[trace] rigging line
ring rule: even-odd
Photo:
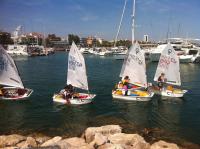
[[[116,43],[118,38],[121,27],[123,19],[126,6],[127,2],[127,0],[125,0],[125,1],[122,13],[119,25],[117,33],[115,38],[114,47],[116,47]]]

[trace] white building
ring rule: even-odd
[[[148,35],[144,35],[144,39],[143,40],[144,42],[148,42],[149,40],[149,39]]]

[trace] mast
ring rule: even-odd
[[[135,0],[133,0],[133,8],[132,21],[132,44],[134,44],[135,37],[134,33],[135,35]]]
[[[118,29],[117,34],[115,38],[114,45],[115,48],[116,46],[117,40],[121,27],[121,26],[123,19],[124,14],[127,2],[127,0],[125,0],[125,1],[122,13],[119,26]]]

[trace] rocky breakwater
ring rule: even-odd
[[[87,128],[80,138],[79,137],[67,138],[62,138],[61,136],[57,136],[52,138],[44,136],[43,137],[39,136],[33,137],[29,136],[27,137],[20,135],[15,134],[11,135],[6,135],[0,136],[0,148],[11,149],[41,148],[50,149],[50,148],[54,149],[177,149],[181,148],[177,145],[173,143],[169,143],[161,140],[152,144],[149,144],[149,143],[145,141],[143,137],[137,134],[128,134],[122,133],[122,128],[118,125],[105,125],[107,126],[97,127],[91,127]]]

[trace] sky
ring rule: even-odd
[[[125,0],[0,0],[0,30],[11,32],[19,25],[23,25],[23,32],[41,32],[46,34],[53,33],[62,37],[67,37],[68,34],[76,34],[81,37],[94,36],[100,37],[107,40],[111,40],[115,38]],[[135,31],[135,38],[139,40],[143,39],[143,34],[148,34],[150,39],[155,41],[164,40],[167,36],[167,31],[169,36],[170,37],[193,38],[200,38],[200,0],[136,0]],[[128,0],[125,12],[121,30],[119,35],[119,39],[131,39],[131,17],[133,0]]]

